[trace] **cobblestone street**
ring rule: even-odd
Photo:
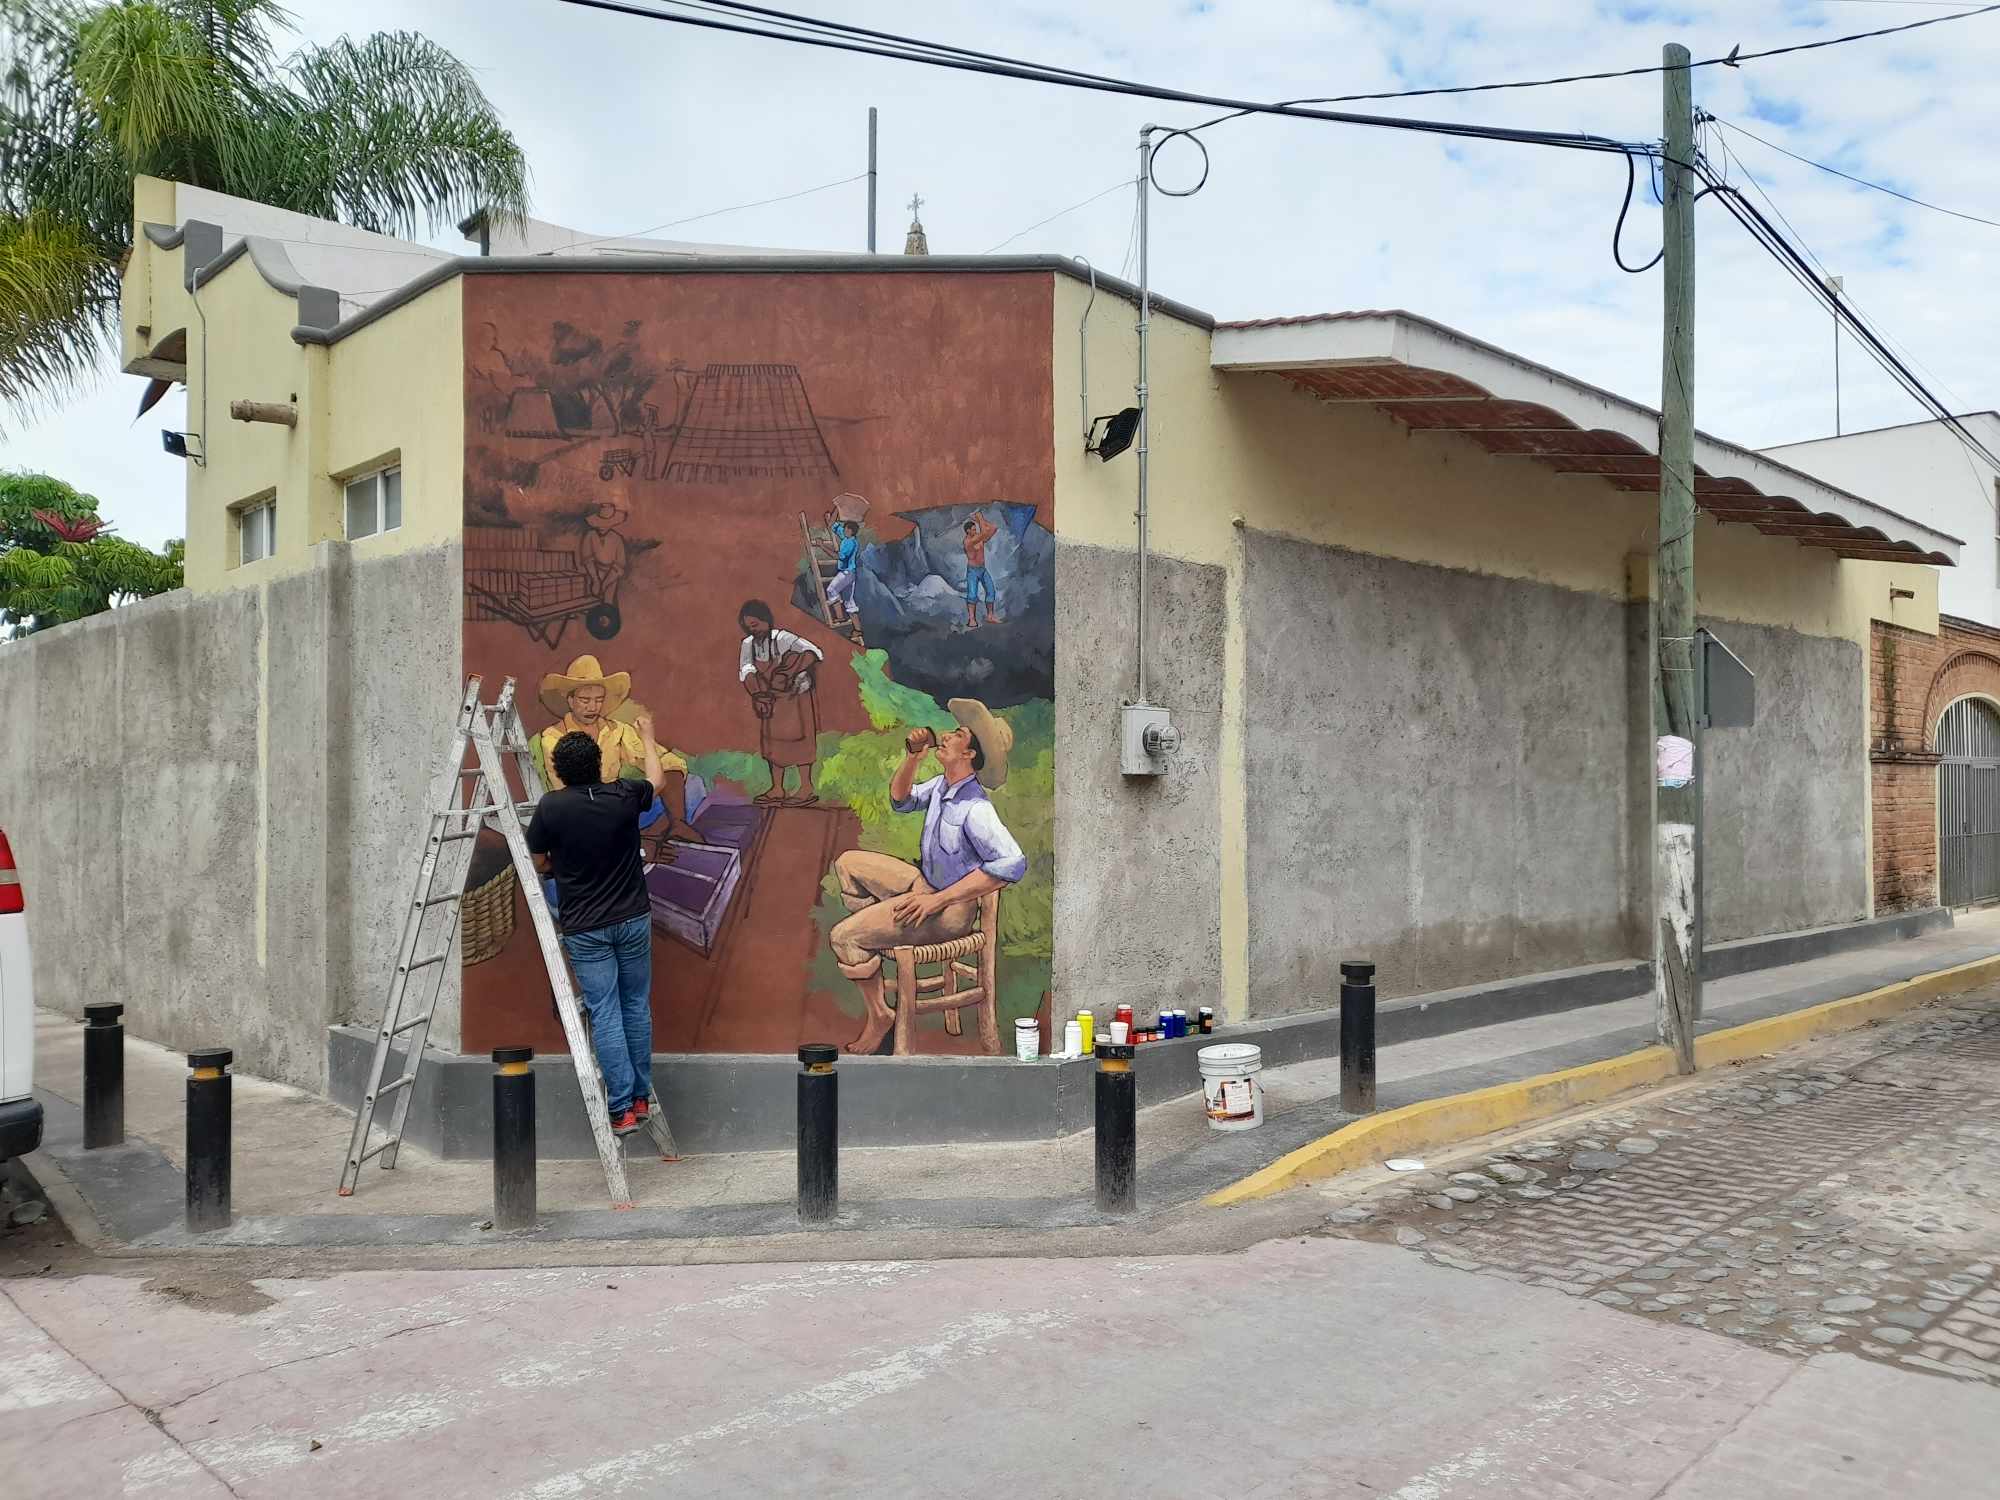
[[[1789,1354],[1839,1351],[1953,1378],[2000,1384],[2000,989],[1982,991],[1910,1017],[1672,1089],[1638,1107],[1596,1114],[1543,1137],[1368,1190],[1334,1213],[1334,1234],[1397,1243],[1441,1266],[1560,1290],[1644,1317],[1682,1322]]]

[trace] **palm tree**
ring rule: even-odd
[[[503,222],[525,213],[527,173],[523,153],[463,63],[419,34],[396,31],[278,54],[277,39],[292,22],[271,0],[0,0],[0,400],[20,415],[72,392],[96,372],[115,335],[120,273],[130,251],[133,176],[164,177],[387,234],[431,230],[482,209]]]

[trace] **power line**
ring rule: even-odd
[[[1992,467],[2000,470],[2000,461],[1904,363],[1866,321],[1857,316],[1844,297],[1832,290],[1798,250],[1742,192],[1708,168],[1702,174],[1731,215],[1820,305],[1830,310],[1863,344],[1875,361],[1936,419],[1944,423],[1968,450]]]
[[[1117,191],[1133,188],[1134,179],[1121,179],[1086,198],[1009,236],[982,253],[992,254],[1025,235]]]
[[[1397,130],[1593,151],[1623,151],[1634,148],[1628,143],[1580,132],[1542,131],[1314,109],[1213,95],[1011,61],[1002,64],[946,52],[933,43],[915,43],[924,50],[841,39],[838,34],[807,34],[659,10],[625,0],[561,0],[567,4],[676,25],[927,65],[991,76],[1222,109]],[[814,22],[826,32],[845,33],[836,23]],[[691,4],[700,0],[662,0],[669,4]]]
[[[1831,166],[1805,157],[1720,117],[1709,116],[1715,123],[1796,161],[1854,184],[1886,194],[1920,207],[1956,218],[2000,229],[2000,221],[1949,208],[1917,198],[1885,185],[1864,179]]]
[[[545,251],[541,255],[567,254],[584,247],[624,239],[635,239],[669,228],[676,227],[735,212],[793,200],[863,180],[868,174],[864,171],[844,178],[782,195],[729,206],[658,224],[627,234],[611,235],[576,241],[557,250]]]

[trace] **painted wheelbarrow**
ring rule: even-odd
[[[477,601],[506,621],[526,629],[532,637],[552,649],[558,647],[570,621],[580,619],[589,635],[603,642],[617,636],[623,620],[616,600],[615,583],[606,595],[599,595],[584,572],[571,572],[526,573],[517,575],[512,593],[503,594],[468,581],[467,588]]]
[[[635,465],[640,456],[638,450],[626,449],[612,449],[603,453],[598,469],[599,479],[610,481],[616,472],[630,477],[634,473]]]

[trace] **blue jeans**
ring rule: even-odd
[[[651,962],[651,915],[641,914],[621,923],[562,938],[591,1020],[593,1046],[604,1077],[609,1111],[614,1119],[651,1093],[652,1027],[650,1012]]]
[[[968,565],[963,599],[969,604],[975,603],[983,592],[986,602],[990,605],[996,601],[995,587],[986,567],[981,565]]]

